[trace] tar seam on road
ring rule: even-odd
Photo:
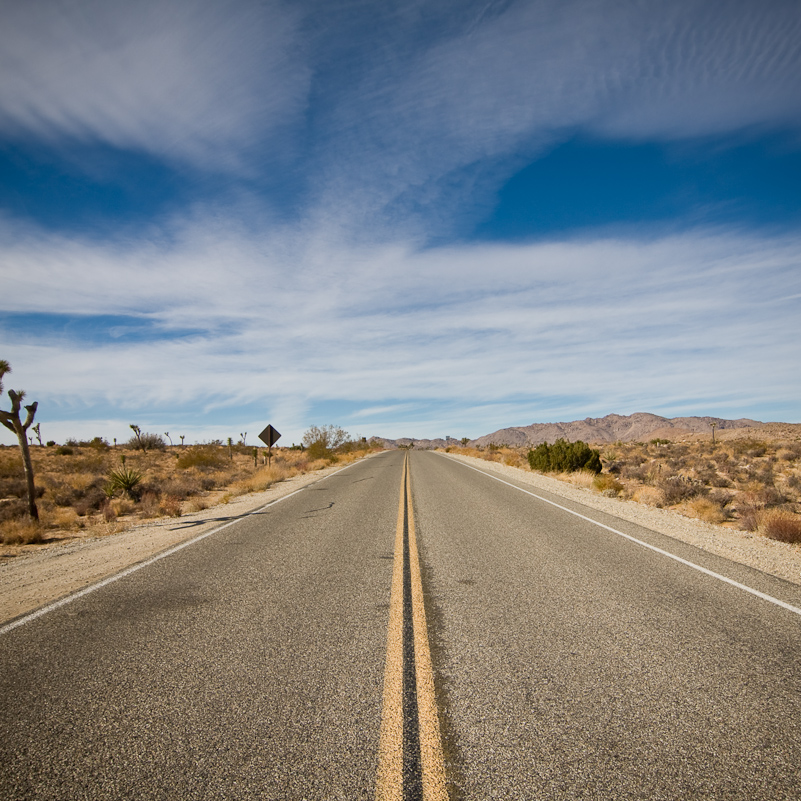
[[[268,508],[286,500],[321,481],[331,477],[357,463],[353,462],[321,479],[264,505],[222,525],[191,539],[174,546],[144,561],[137,563],[91,585],[68,595],[52,603],[8,623],[0,627],[1,636],[46,614],[64,606],[101,588],[117,581],[186,548],[191,546],[235,524],[248,517],[259,513]]]
[[[388,631],[384,689],[375,801],[447,801],[448,797],[431,659],[426,622],[410,485],[408,453],[404,460],[397,521]]]
[[[487,477],[497,481],[597,526],[657,553],[729,585],[776,605],[797,615],[801,616],[801,608],[795,606],[701,566],[658,547],[650,544],[563,506],[484,471],[462,462],[455,462]]]

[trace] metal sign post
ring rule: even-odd
[[[268,447],[268,466],[271,466],[271,450],[273,443],[274,445],[281,436],[281,434],[271,425],[267,425],[267,427],[258,435],[260,440],[262,440]]]

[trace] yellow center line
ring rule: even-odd
[[[404,461],[401,495],[397,520],[390,604],[384,684],[382,719],[380,733],[379,754],[375,801],[403,801],[403,701],[403,559],[405,512],[404,500],[406,463]]]
[[[414,523],[408,453],[404,461],[397,521],[388,631],[382,716],[375,801],[404,801],[403,762],[404,721],[403,716],[403,605],[404,535],[407,533],[410,575],[415,674],[422,794],[424,801],[447,801],[448,795],[431,660]]]

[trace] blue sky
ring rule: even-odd
[[[129,437],[129,423],[195,441],[255,434],[269,422],[294,442],[310,424],[336,423],[357,435],[474,437],[504,426],[644,411],[670,416],[698,414],[801,422],[801,8],[795,0],[668,0],[660,4],[620,0],[348,2],[40,0],[0,5],[0,355],[13,365],[5,384],[39,401],[43,437]]]

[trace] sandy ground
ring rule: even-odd
[[[342,469],[340,464],[317,471],[297,476],[274,485],[266,491],[235,497],[228,502],[191,514],[148,521],[118,533],[78,540],[59,545],[54,545],[11,558],[7,556],[0,565],[0,623],[4,623],[38,609],[180,544],[254,511]]]
[[[0,567],[0,623],[8,622],[91,585],[186,541],[260,508],[344,468],[335,465],[317,472],[298,476],[275,485],[266,491],[237,497],[227,503],[178,518],[165,518],[141,524],[118,533],[53,546],[4,560]],[[801,585],[801,546],[784,544],[756,535],[683,517],[675,512],[612,498],[529,471],[471,457],[449,454],[446,458],[459,459],[487,471],[522,482],[622,518],[797,584]]]

